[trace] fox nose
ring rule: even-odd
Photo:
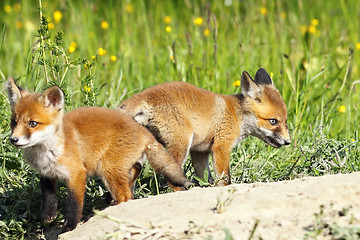
[[[284,145],[290,145],[291,144],[291,140],[289,139],[288,139],[284,141]]]
[[[14,137],[10,137],[10,142],[13,144],[17,143],[19,140],[18,138]]]

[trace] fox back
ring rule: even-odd
[[[243,72],[241,80],[242,92],[236,95],[220,95],[194,86],[184,82],[175,82],[160,84],[145,90],[135,95],[121,103],[118,108],[122,112],[131,116],[136,121],[150,130],[153,134],[167,149],[180,166],[190,153],[197,176],[203,178],[205,169],[208,165],[209,156],[211,153],[215,164],[215,170],[218,177],[224,173],[228,178],[226,182],[222,181],[221,185],[230,183],[229,164],[230,153],[232,148],[249,135],[255,136],[261,139],[271,146],[276,148],[290,144],[289,134],[287,124],[287,112],[286,105],[267,72],[263,69],[259,69],[253,80],[247,72]]]
[[[7,84],[12,111],[11,126],[12,132],[10,140],[16,147],[23,149],[25,157],[29,164],[40,172],[43,201],[42,219],[46,222],[52,221],[56,216],[56,178],[66,182],[68,191],[68,197],[65,209],[65,223],[62,232],[72,230],[76,226],[81,217],[87,176],[95,174],[101,177],[105,185],[109,190],[114,200],[114,205],[132,198],[131,189],[140,172],[142,163],[147,159],[156,171],[160,173],[171,183],[176,186],[183,187],[191,184],[183,174],[181,168],[147,129],[139,125],[130,117],[115,110],[97,107],[89,107],[79,108],[64,115],[64,97],[60,88],[53,86],[41,93],[30,93],[18,87],[12,79]]]

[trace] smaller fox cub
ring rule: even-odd
[[[60,88],[56,86],[50,87],[42,93],[31,93],[18,87],[12,78],[6,83],[12,111],[11,124],[12,133],[10,140],[17,148],[23,149],[25,157],[29,164],[40,172],[40,177],[42,193],[42,221],[51,222],[57,214],[56,180],[60,179],[66,182],[68,194],[65,210],[65,222],[61,232],[73,230],[81,217],[87,176],[94,174],[99,175],[110,192],[116,204],[129,200],[132,196],[131,189],[135,180],[139,175],[143,161],[147,159],[154,169],[163,175],[171,184],[181,187],[190,185],[189,181],[184,175],[181,168],[147,129],[139,125],[130,117],[123,114],[116,110],[97,107],[83,107],[64,114],[64,95]]]
[[[229,162],[231,149],[236,146],[239,142],[250,135],[260,138],[272,147],[278,148],[291,143],[287,125],[287,111],[286,106],[280,94],[274,85],[269,75],[264,69],[260,68],[257,72],[253,80],[247,72],[243,72],[241,79],[241,93],[229,96],[216,94],[206,90],[198,88],[185,82],[175,82],[160,84],[143,91],[122,102],[119,106],[120,111],[133,117],[136,121],[150,130],[160,143],[164,145],[177,162],[180,167],[190,152],[196,175],[203,179],[205,170],[207,166],[210,153],[214,162],[215,170],[218,176],[224,173],[228,178],[227,182],[222,181],[219,185],[226,185],[230,183]]]

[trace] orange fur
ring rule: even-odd
[[[41,176],[44,202],[43,211],[43,220],[49,222],[56,217],[56,200],[52,200],[52,204],[45,204],[48,198],[54,199],[54,186],[48,186],[56,184],[54,179],[60,179],[66,182],[68,190],[68,200],[65,212],[66,222],[62,232],[72,230],[80,219],[83,204],[86,181],[88,176],[95,174],[100,176],[112,195],[115,204],[126,201],[132,197],[131,189],[140,172],[142,162],[147,158],[154,169],[162,174],[173,184],[177,186],[186,186],[190,184],[175,161],[146,129],[134,122],[132,118],[117,111],[98,107],[86,107],[77,109],[64,115],[64,104],[63,93],[59,88],[54,86],[41,93],[30,93],[20,89],[13,80],[9,80],[7,86],[13,114],[12,119],[12,134],[10,139],[14,145],[24,150],[26,160],[39,171]]]
[[[158,140],[164,145],[180,166],[190,152],[195,172],[199,177],[203,178],[205,169],[208,165],[208,157],[212,154],[216,173],[219,177],[223,173],[228,177],[228,181],[220,184],[230,183],[229,162],[231,149],[240,141],[250,135],[258,137],[274,147],[290,144],[290,139],[286,123],[287,117],[287,112],[285,104],[279,93],[273,84],[269,76],[264,69],[259,69],[254,81],[245,71],[242,76],[242,92],[237,95],[219,95],[184,82],[174,82],[157,85],[135,95],[121,103],[118,109],[132,117],[139,123],[148,128]],[[276,119],[277,125],[269,124]]]

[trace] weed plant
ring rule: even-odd
[[[30,169],[24,160],[21,152],[9,143],[10,108],[5,89],[6,78],[14,77],[20,86],[33,91],[40,91],[53,84],[60,85],[66,94],[66,107],[68,111],[78,107],[92,105],[114,108],[121,101],[146,88],[159,83],[174,81],[185,81],[205,89],[222,94],[234,94],[242,90],[238,84],[242,71],[247,71],[253,76],[259,67],[265,68],[270,74],[288,106],[288,123],[292,141],[290,146],[274,149],[252,136],[234,148],[231,158],[232,183],[245,183],[257,181],[277,181],[306,176],[318,176],[329,173],[347,173],[359,170],[359,112],[360,102],[359,87],[360,79],[359,5],[357,0],[324,1],[237,1],[233,0],[217,1],[112,1],[84,1],[33,1],[2,0],[0,4],[0,139],[1,144],[0,163],[0,238],[29,238],[42,236],[44,227],[40,222],[40,195],[38,173]],[[169,191],[163,178],[155,173],[146,164],[133,190],[136,199]],[[106,206],[107,192],[97,178],[91,178],[88,183],[84,216],[91,214],[93,208],[100,209]],[[190,179],[204,185],[209,185],[206,181],[194,178],[191,163],[185,162],[184,170]],[[59,209],[63,209],[64,199],[66,192],[63,185],[59,184]],[[53,225],[59,225],[64,217],[60,214]]]

